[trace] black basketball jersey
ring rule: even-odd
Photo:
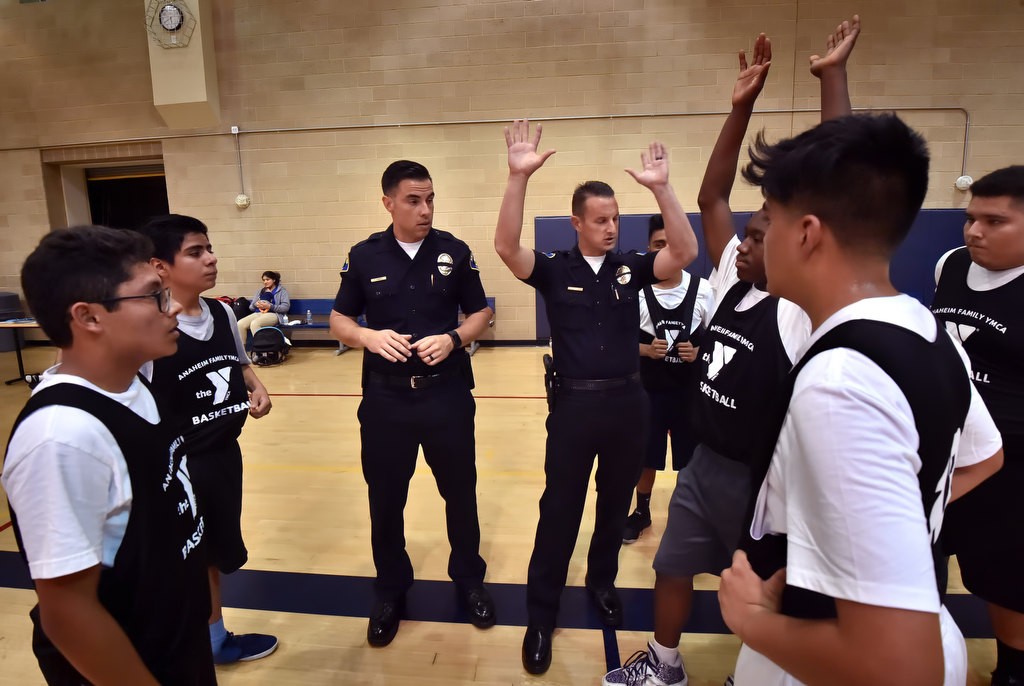
[[[182,332],[178,340],[178,350],[174,355],[153,361],[153,385],[157,393],[172,410],[172,418],[188,442],[190,452],[195,454],[215,450],[237,439],[240,434],[249,410],[248,394],[244,381],[234,333],[234,327],[220,301],[204,298],[213,318],[213,333],[209,341],[201,341]]]
[[[932,306],[933,312],[945,323],[947,330],[961,342],[971,361],[974,382],[1001,433],[1024,438],[1024,276],[1020,276],[1001,287],[985,291],[976,291],[967,286],[967,276],[971,261],[967,248],[961,248],[950,254],[944,263]]]
[[[944,513],[949,497],[959,438],[965,425],[971,401],[970,382],[956,347],[939,326],[935,342],[928,342],[917,334],[897,325],[877,321],[854,320],[839,325],[815,342],[788,376],[776,403],[767,413],[772,419],[771,438],[763,444],[753,465],[754,499],[768,472],[775,447],[785,419],[797,377],[812,358],[825,351],[838,348],[852,349],[871,359],[895,382],[905,396],[912,411],[919,440],[918,454],[921,462],[918,478],[924,515],[927,522],[939,596],[945,596],[946,559],[939,541]],[[765,535],[759,542],[749,537],[750,516],[741,546],[746,551],[755,570],[765,580],[787,564],[787,535]],[[787,585],[783,593],[782,612],[790,616],[810,618],[835,617],[835,599],[812,591]]]
[[[161,684],[184,686],[216,684],[207,625],[210,609],[206,558],[201,547],[206,525],[192,489],[182,437],[165,421],[153,426],[130,409],[96,391],[70,383],[61,383],[34,394],[17,419],[11,434],[32,413],[44,407],[58,405],[76,408],[91,414],[111,432],[125,458],[132,491],[131,509],[124,535],[111,567],[101,567],[98,599],[120,625],[145,664]],[[37,605],[30,614],[34,623],[33,648],[44,675],[61,675],[65,681],[87,684],[42,631]],[[16,511],[10,511],[19,550],[25,558]]]
[[[699,277],[691,276],[689,285],[682,301],[675,308],[666,308],[659,302],[651,285],[644,286],[645,303],[655,332],[653,336],[641,328],[639,335],[641,344],[650,344],[655,338],[667,341],[668,347],[665,357],[659,360],[644,357],[640,358],[640,373],[645,388],[649,390],[673,390],[687,387],[692,380],[695,363],[688,363],[681,359],[676,344],[691,341],[699,348],[705,329],[701,324],[693,331],[693,317],[700,281]]]
[[[736,311],[735,307],[753,286],[741,281],[728,290],[717,310],[704,336],[698,361],[697,387],[693,406],[693,426],[698,440],[727,458],[746,463],[752,458],[751,448],[760,445],[758,438],[766,431],[766,409],[781,389],[791,365],[780,335],[778,323],[778,298],[768,296],[746,311]]]

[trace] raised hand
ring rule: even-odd
[[[824,70],[837,67],[845,69],[846,63],[855,45],[861,29],[859,15],[854,15],[851,20],[845,20],[836,27],[835,31],[827,37],[825,56],[815,54],[810,57],[810,71],[816,77],[820,78]]]
[[[543,165],[546,160],[557,151],[549,150],[543,153],[538,153],[538,148],[542,133],[542,125],[538,123],[531,139],[529,129],[529,123],[527,119],[513,121],[512,127],[505,127],[504,132],[508,150],[508,162],[510,174],[529,176]]]
[[[771,43],[764,33],[760,33],[755,41],[752,62],[748,65],[745,51],[739,51],[739,58],[740,72],[737,78],[732,97],[732,103],[734,107],[744,105],[752,106],[763,88],[772,60]]]
[[[639,183],[647,188],[651,188],[668,183],[668,163],[667,150],[662,143],[655,141],[649,145],[648,151],[641,153],[642,170],[638,172],[632,169],[624,170]]]

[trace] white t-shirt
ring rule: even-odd
[[[759,492],[751,533],[757,539],[768,533],[787,533],[787,583],[837,598],[872,605],[940,614],[948,686],[966,682],[966,650],[963,638],[949,614],[941,608],[936,586],[929,528],[922,506],[919,482],[918,438],[911,407],[895,382],[864,355],[848,349],[832,349],[815,356],[799,375],[766,479]],[[930,311],[908,295],[860,300],[832,315],[800,349],[801,356],[824,334],[844,322],[856,319],[874,320],[899,325],[934,341],[940,330]],[[1001,447],[1001,439],[989,413],[971,383],[972,399],[955,464],[962,467],[987,459]],[[801,683],[760,654],[743,645],[737,665],[736,686],[796,686]],[[932,531],[941,523],[941,511],[932,517]],[[968,374],[969,365],[965,353],[957,346]]]
[[[413,242],[404,242],[396,239],[396,241],[402,249],[406,252],[410,259],[414,259],[423,243],[423,239]]]
[[[94,416],[80,409],[61,406],[49,406],[36,411],[22,422],[10,441],[1,481],[18,519],[31,577],[35,579],[51,579],[69,575],[98,565],[112,566],[127,526],[132,498],[131,484],[125,459],[111,432]],[[99,392],[128,408],[151,424],[158,424],[160,419],[155,399],[137,377],[125,393],[108,393],[80,377],[60,373],[59,365],[46,371],[34,393],[61,383],[72,383]]]
[[[708,281],[700,277],[694,308],[690,331],[695,331],[702,323],[706,326],[710,322],[711,314],[715,306],[714,294]],[[658,302],[663,308],[672,309],[679,306],[683,300],[693,278],[688,272],[682,270],[682,279],[679,285],[668,288],[661,288],[656,284],[652,284],[652,290]],[[640,329],[653,336],[655,331],[647,305],[645,292],[642,288],[639,292],[640,322]]]
[[[212,337],[214,329],[214,322],[213,317],[205,300],[200,299],[200,315],[190,316],[182,314],[178,315],[178,329],[184,334],[201,341],[208,341]],[[237,320],[231,308],[225,303],[220,302],[228,314],[240,364],[244,366],[252,363],[246,352],[244,344],[238,331]],[[146,362],[139,371],[148,381],[153,379],[153,362]]]
[[[967,286],[974,291],[989,291],[1003,286],[1024,274],[1024,265],[1009,269],[998,271],[991,271],[972,262],[969,267],[967,277]],[[950,254],[959,248],[955,248],[942,255],[936,264],[935,275],[935,281],[938,283],[944,265]]]
[[[788,357],[795,364],[797,352],[811,334],[811,324],[809,318],[803,310],[793,303],[784,299],[779,299],[777,315],[780,337]],[[714,295],[714,308],[720,305],[726,294],[740,280],[736,267],[736,262],[740,240],[734,236],[725,247],[719,264],[712,272],[708,280]],[[768,297],[769,293],[760,289],[755,286],[748,291],[734,309],[739,313],[748,310]]]

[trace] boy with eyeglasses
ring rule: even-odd
[[[22,271],[22,288],[29,306],[44,332],[63,353],[60,363],[47,370],[15,423],[5,459],[2,483],[9,499],[16,540],[35,585],[39,603],[32,611],[34,652],[48,685],[115,684],[208,686],[216,682],[205,624],[210,611],[205,564],[201,551],[206,521],[191,486],[188,455],[174,426],[164,420],[165,410],[138,372],[144,362],[174,353],[177,345],[176,315],[180,310],[149,261],[152,245],[137,233],[87,225],[48,233],[25,262]]]
[[[167,215],[151,219],[139,230],[153,241],[152,264],[183,309],[178,318],[179,339],[177,352],[142,370],[151,377],[156,394],[176,410],[175,420],[188,445],[193,481],[207,519],[207,553],[212,611],[209,621],[214,663],[223,664],[253,660],[270,655],[277,647],[277,637],[263,634],[233,634],[224,627],[220,591],[220,575],[237,571],[248,559],[241,533],[242,457],[237,440],[247,415],[260,419],[272,409],[269,395],[251,367],[232,312],[224,303],[200,295],[216,285],[217,259],[210,244],[207,227],[196,218],[180,215]]]

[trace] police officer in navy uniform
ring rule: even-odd
[[[434,192],[428,169],[415,162],[402,160],[391,163],[382,176],[383,204],[392,217],[392,225],[353,247],[342,270],[342,279],[330,319],[332,333],[345,345],[364,348],[362,379],[363,397],[359,409],[362,469],[368,486],[373,558],[376,569],[375,598],[366,637],[371,646],[387,646],[395,637],[405,606],[405,594],[413,582],[413,569],[405,547],[403,513],[420,446],[446,504],[447,531],[451,549],[448,571],[473,624],[482,629],[495,624],[494,604],[483,584],[486,565],[479,553],[480,535],[476,496],[473,378],[466,346],[483,334],[492,316],[470,248],[451,234],[432,227]],[[357,324],[358,316],[365,315],[367,327]],[[467,315],[460,326],[458,317],[460,308]]]
[[[555,151],[538,153],[541,125],[531,138],[527,120],[517,121],[505,130],[510,173],[496,228],[495,249],[514,275],[543,293],[551,326],[556,389],[553,408],[547,419],[546,482],[528,575],[527,598],[529,621],[521,653],[525,670],[538,675],[550,667],[553,630],[572,552],[577,537],[594,458],[598,456],[596,521],[588,558],[586,584],[603,623],[616,627],[622,622],[622,607],[615,588],[622,528],[642,464],[649,405],[639,379],[637,347],[638,293],[643,287],[678,274],[697,254],[696,238],[669,182],[665,146],[654,142],[642,156],[643,170],[627,172],[654,194],[666,223],[667,247],[655,254],[612,253],[617,243],[619,214],[613,191],[606,183],[591,181],[578,186],[572,198],[572,223],[578,234],[578,244],[573,250],[542,254],[520,245],[527,180]]]

